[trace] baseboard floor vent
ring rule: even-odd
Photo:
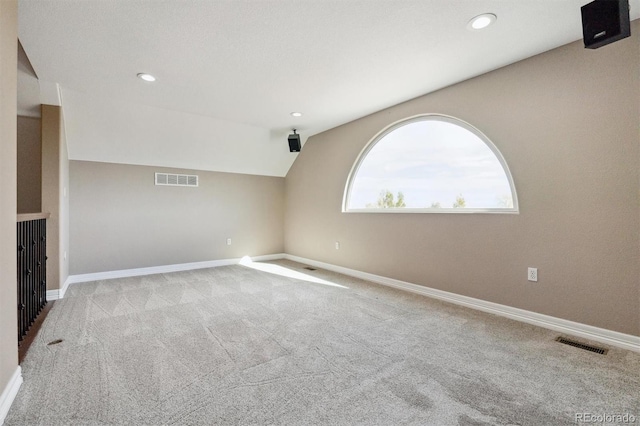
[[[593,352],[604,355],[608,352],[608,349],[603,348],[589,345],[581,343],[561,337],[557,337],[556,340],[558,342],[579,348],[585,350]]]
[[[199,186],[198,179],[198,175],[171,174],[167,173],[155,173],[155,185],[168,186],[182,186],[197,187]]]

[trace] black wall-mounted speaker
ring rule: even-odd
[[[629,5],[628,0],[596,0],[581,7],[583,34],[585,48],[595,49],[630,36],[630,28]]]
[[[288,136],[288,140],[290,152],[299,152],[301,149],[300,135],[295,133]]]

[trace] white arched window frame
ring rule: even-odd
[[[349,174],[345,188],[342,206],[342,212],[349,213],[453,213],[458,214],[481,213],[519,214],[518,199],[514,181],[508,166],[502,154],[486,135],[470,124],[454,117],[440,114],[421,114],[392,123],[373,137],[360,153]],[[393,208],[353,208],[349,206],[353,185],[358,175],[359,169],[373,148],[386,136],[398,129],[412,123],[431,120],[448,123],[458,126],[470,132],[482,141],[491,151],[501,166],[509,185],[512,207],[475,208],[471,207],[459,208],[426,208],[399,207]]]

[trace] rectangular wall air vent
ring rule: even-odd
[[[155,185],[170,186],[180,186],[199,187],[198,179],[198,175],[169,174],[171,173],[155,173]]]
[[[608,352],[608,349],[581,343],[568,339],[564,338],[560,336],[556,338],[557,342],[576,347],[585,350],[593,352],[604,355]]]

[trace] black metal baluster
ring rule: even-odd
[[[18,340],[21,341],[47,302],[46,297],[46,219],[37,219],[37,220],[17,222],[17,297]]]
[[[17,302],[17,310],[18,332],[18,340],[20,341],[22,338],[22,313],[20,307],[22,295],[22,290],[23,280],[22,276],[24,256],[24,251],[26,247],[23,244],[23,223],[18,221],[17,226],[18,256],[17,257],[17,274],[18,286],[17,291],[18,295]]]

